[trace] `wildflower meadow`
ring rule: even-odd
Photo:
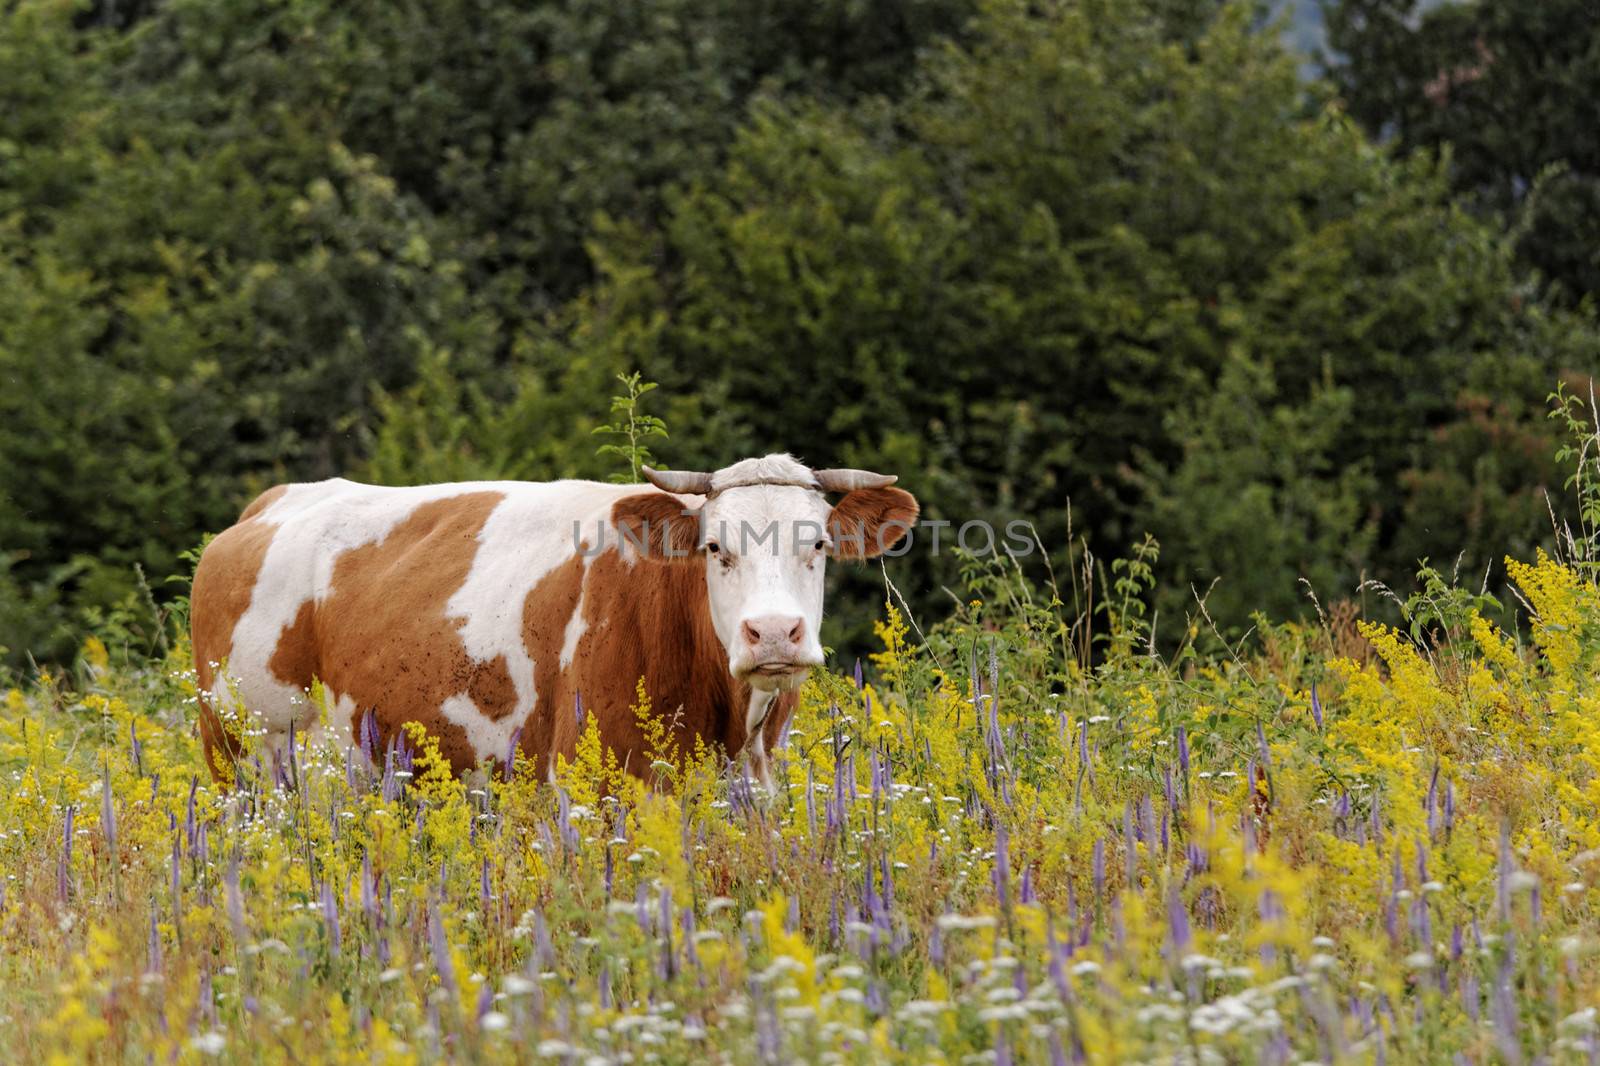
[[[997,563],[971,572],[970,598],[924,632],[890,598],[876,627],[881,650],[852,670],[813,674],[767,790],[717,752],[658,749],[649,782],[622,773],[593,730],[549,785],[522,759],[458,781],[422,732],[384,751],[344,751],[303,736],[277,771],[248,760],[230,790],[213,785],[196,743],[193,669],[181,641],[160,663],[125,662],[92,639],[76,665],[6,691],[0,726],[0,1032],[10,1060],[59,1062],[1470,1062],[1593,1061],[1600,1056],[1600,695],[1600,592],[1582,560],[1543,556],[1507,564],[1531,622],[1507,633],[1484,619],[1485,602],[1427,570],[1395,627],[1360,622],[1344,609],[1222,643],[1199,612],[1176,651],[1158,652],[1145,613],[1154,543],[1111,566],[1094,611],[1068,609],[1091,589],[1033,585]],[[662,719],[642,690],[634,712],[647,724]]]

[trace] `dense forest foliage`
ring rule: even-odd
[[[765,0],[336,2],[11,0],[0,11],[0,637],[11,666],[69,656],[88,626],[153,646],[164,629],[151,618],[192,548],[268,483],[343,475],[393,483],[494,476],[538,479],[615,473],[593,435],[624,372],[661,383],[643,402],[672,432],[654,447],[669,466],[711,468],[767,449],[898,473],[936,519],[1032,520],[1059,575],[1157,536],[1164,626],[1194,609],[1196,589],[1223,632],[1310,608],[1303,577],[1326,604],[1357,595],[1364,578],[1406,583],[1423,558],[1498,582],[1499,560],[1552,538],[1562,483],[1546,398],[1563,380],[1584,397],[1599,356],[1599,24],[1583,1],[1497,0],[1437,7],[1400,0],[1329,0],[1327,76],[1310,79],[1262,7],[1211,0]],[[938,602],[963,560],[916,550],[902,564],[913,607]],[[881,593],[881,576],[840,575],[834,611]]]

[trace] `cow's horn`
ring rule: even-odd
[[[898,478],[894,475],[886,475],[864,470],[841,468],[814,471],[814,475],[819,486],[823,491],[846,492],[858,489],[880,488],[892,485]]]
[[[649,482],[662,490],[673,493],[705,495],[710,490],[712,474],[690,471],[659,471],[641,464],[641,471]]]

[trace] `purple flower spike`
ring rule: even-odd
[[[1008,834],[1003,824],[996,825],[995,862],[993,873],[994,884],[998,901],[1003,912],[1008,911],[1010,906],[1009,893],[1009,871]]]
[[[247,939],[240,884],[240,867],[239,858],[236,853],[230,860],[225,872],[224,881],[226,900],[226,908],[236,943],[242,947]]]
[[[1312,683],[1310,694],[1310,702],[1311,710],[1316,727],[1319,732],[1323,731],[1324,725],[1323,710],[1319,697],[1316,684]]]
[[[360,878],[361,886],[361,902],[362,910],[375,927],[378,919],[378,911],[370,853],[364,851]]]
[[[1502,960],[1497,972],[1491,996],[1491,1014],[1495,1039],[1506,1062],[1519,1063],[1523,1061],[1519,1036],[1519,1014],[1512,985],[1512,953],[1508,950]]]
[[[670,981],[676,974],[676,960],[673,945],[672,897],[670,889],[664,884],[660,888],[658,900],[658,928],[662,938],[663,958],[663,977]],[[798,926],[798,898],[792,898],[790,902],[790,917],[797,929]]]
[[[582,732],[584,717],[584,710],[580,692],[575,692],[574,699],[574,705],[575,723],[580,733]]]
[[[564,849],[576,853],[579,847],[580,839],[578,832],[571,822],[571,800],[565,790],[557,786],[556,791],[558,802],[558,825]]]
[[[1105,846],[1104,837],[1097,839],[1093,847],[1093,854],[1092,863],[1094,892],[1097,902],[1103,898],[1106,880],[1106,869]]]
[[[68,805],[65,810],[63,837],[63,850],[61,859],[58,889],[60,900],[64,903],[67,899],[72,858],[73,837],[75,817],[75,805]]]
[[[1191,942],[1191,931],[1188,913],[1176,882],[1169,888],[1168,905],[1169,929],[1174,949],[1175,959],[1181,959],[1188,949]]]
[[[686,906],[681,913],[682,940],[685,960],[688,964],[698,970],[701,965],[695,948],[696,930],[696,923],[692,906]]]
[[[442,987],[453,997],[457,995],[457,987],[452,958],[437,900],[429,900],[427,912],[428,935],[431,948]]]
[[[147,954],[147,965],[146,974],[151,975],[160,975],[163,971],[163,956],[161,940],[158,927],[158,912],[153,903],[150,912]]]
[[[523,727],[519,726],[512,734],[509,742],[504,765],[504,780],[510,782],[513,778],[515,758],[523,731]]]
[[[1279,897],[1273,890],[1267,889],[1262,891],[1258,901],[1258,913],[1263,924],[1268,925],[1281,921],[1285,914]],[[1276,960],[1276,948],[1270,943],[1264,943],[1260,949],[1260,957],[1264,966],[1272,966]]]
[[[1131,804],[1125,804],[1123,819],[1125,854],[1126,882],[1130,890],[1138,887],[1138,854],[1133,826],[1133,820]]]
[[[653,935],[652,920],[647,886],[642,881],[636,885],[635,904],[635,917],[642,933],[647,936]]]
[[[337,957],[341,950],[341,932],[336,902],[330,880],[324,879],[321,892],[321,908],[332,954]]]
[[[535,947],[535,954],[541,968],[550,969],[555,965],[556,956],[542,907],[535,909],[534,939]]]
[[[1510,879],[1514,866],[1509,839],[1509,823],[1503,821],[1501,827],[1497,876],[1497,904],[1501,922],[1509,922],[1511,915],[1511,896]]]
[[[103,763],[102,786],[101,825],[108,853],[113,864],[117,864],[116,845],[117,830],[112,787],[108,763]]]
[[[186,802],[185,823],[185,835],[186,845],[191,852],[195,849],[196,837],[196,797],[198,785],[198,775],[191,775],[191,784]]]
[[[817,824],[815,804],[814,771],[814,764],[809,759],[807,763],[805,794],[807,821],[810,836],[815,839],[817,835]]]
[[[1470,972],[1463,972],[1460,987],[1460,996],[1463,1008],[1471,1020],[1476,1023],[1480,1020],[1481,1000],[1478,979]]]
[[[1439,766],[1437,761],[1433,768],[1424,802],[1426,822],[1430,840],[1435,837],[1439,828],[1438,801],[1438,790]]]
[[[144,771],[142,763],[142,745],[137,735],[136,723],[130,719],[129,727],[130,735],[130,749],[135,767],[136,776],[144,777]]]
[[[1052,916],[1047,911],[1046,918],[1046,943],[1049,957],[1048,968],[1050,977],[1063,1004],[1072,1003],[1072,996],[1065,969],[1065,959],[1070,953],[1070,945],[1064,945],[1055,935]]]
[[[481,988],[475,1006],[475,1019],[480,1022],[492,1008],[494,1000],[494,994],[490,982],[485,982]]]

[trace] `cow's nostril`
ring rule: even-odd
[[[742,625],[741,630],[744,640],[749,644],[753,646],[758,645],[761,640],[761,635],[759,629],[749,621],[745,621]]]
[[[799,643],[804,635],[804,619],[797,619],[790,628],[788,634],[788,640],[792,643]]]

